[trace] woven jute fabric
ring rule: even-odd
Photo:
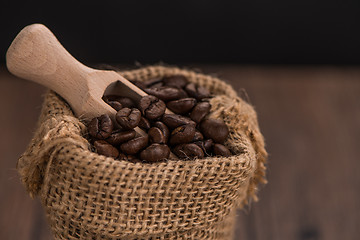
[[[217,78],[191,71],[173,67],[151,66],[130,71],[118,72],[128,79],[141,81],[152,78],[181,74],[187,77],[192,82],[208,88],[214,97],[210,101],[212,106],[210,117],[224,120],[229,128],[230,134],[225,144],[235,155],[228,157],[211,157],[186,161],[170,159],[166,161],[152,164],[121,161],[99,155],[91,151],[91,147],[87,139],[87,129],[83,122],[75,117],[66,102],[53,92],[50,91],[46,94],[37,130],[28,148],[18,161],[17,167],[23,183],[32,197],[39,196],[46,212],[55,239],[228,239],[232,238],[236,209],[242,207],[251,200],[256,200],[256,194],[259,183],[265,183],[265,163],[267,156],[264,146],[264,141],[259,129],[256,114],[252,106],[237,96],[236,92],[229,85]]]

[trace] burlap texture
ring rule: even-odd
[[[211,117],[223,119],[230,129],[230,135],[225,144],[236,154],[230,157],[211,157],[189,161],[173,160],[150,164],[121,161],[99,155],[90,151],[91,147],[86,139],[87,135],[87,128],[79,119],[75,118],[70,108],[61,98],[51,91],[46,95],[36,133],[25,153],[20,157],[17,167],[23,183],[31,196],[39,196],[45,209],[55,239],[228,239],[232,237],[236,208],[244,206],[251,199],[256,200],[257,187],[260,182],[265,183],[265,163],[267,156],[264,146],[264,140],[259,130],[255,111],[250,105],[237,96],[236,92],[227,84],[216,78],[191,71],[159,66],[153,66],[119,73],[128,79],[143,80],[177,74],[185,75],[189,80],[209,89],[215,97],[211,99]]]

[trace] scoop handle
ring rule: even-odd
[[[75,59],[60,43],[48,28],[41,24],[32,24],[21,30],[11,44],[6,54],[6,62],[8,70],[13,74],[23,79],[30,80],[45,86],[55,91],[66,99],[73,98],[77,96],[83,96],[86,92],[87,80],[86,76],[94,70],[84,65]]]

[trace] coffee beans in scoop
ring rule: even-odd
[[[230,157],[232,153],[224,144],[229,134],[228,126],[221,120],[208,118],[211,107],[209,101],[211,94],[207,89],[190,82],[184,75],[174,75],[162,78],[152,79],[143,82],[134,80],[133,83],[149,94],[136,103],[132,99],[115,95],[108,95],[103,97],[104,101],[117,111],[116,115],[112,118],[106,114],[92,119],[88,126],[89,135],[97,153],[120,160],[127,160],[131,162],[156,162],[168,159],[172,151],[179,159],[188,160],[214,156]],[[138,136],[134,128],[140,128],[146,132],[146,136]],[[165,113],[166,108],[170,109],[174,114]]]

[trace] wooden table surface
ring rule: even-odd
[[[269,182],[259,193],[260,201],[239,212],[235,238],[240,240],[261,240],[265,239],[284,240],[313,240],[317,239],[334,240],[342,239],[346,240],[359,239],[360,233],[360,67],[289,67],[218,65],[197,65],[204,73],[217,75],[232,85],[243,96],[249,99],[257,110],[261,129],[265,137],[269,156],[268,169],[267,173]],[[15,168],[17,159],[25,149],[34,131],[41,104],[44,87],[11,76],[2,65],[0,71],[0,106],[2,110],[0,121],[1,130],[0,141],[0,239],[28,240],[51,239],[51,234],[48,227],[39,201],[30,199],[20,182]]]

